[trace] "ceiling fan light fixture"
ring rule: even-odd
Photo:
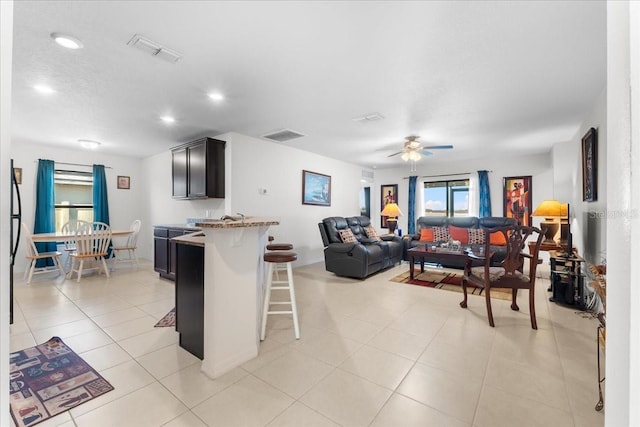
[[[417,161],[420,160],[421,156],[417,151],[411,151],[409,154],[409,159],[413,161]]]
[[[409,153],[407,152],[403,152],[405,153],[402,153],[401,157],[404,162],[405,160],[405,162],[409,160]]]

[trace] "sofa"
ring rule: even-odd
[[[415,247],[427,245],[429,246],[438,245],[449,240],[459,240],[462,247],[478,247],[482,245],[474,242],[475,231],[487,228],[501,227],[518,224],[515,218],[495,217],[440,217],[422,216],[416,220],[416,233],[403,236],[403,259],[408,261],[407,250]],[[504,259],[506,242],[500,240],[500,236],[496,236],[496,241],[491,244],[491,248],[494,252],[492,259],[492,266],[499,266]],[[453,259],[448,258],[436,261],[444,267],[464,269],[465,258]],[[449,239],[442,237],[445,228],[448,232]],[[429,229],[435,230],[434,236],[428,233]]]
[[[391,235],[383,235],[379,236],[366,216],[355,216],[353,217],[329,217],[324,219],[318,224],[324,247],[325,269],[340,276],[363,279],[374,273],[393,266],[402,261],[403,243],[399,236]]]

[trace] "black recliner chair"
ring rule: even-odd
[[[364,278],[378,271],[391,267],[401,261],[403,249],[402,239],[394,235],[381,235],[381,241],[369,239],[366,234],[364,227],[370,226],[370,218],[363,216],[353,217],[332,217],[326,218],[318,224],[323,243],[325,247],[324,252],[326,270],[341,276],[357,278]],[[343,243],[339,231],[350,228],[352,232],[358,241],[354,243]]]

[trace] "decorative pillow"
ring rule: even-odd
[[[468,243],[471,244],[485,244],[485,231],[482,229],[469,228],[468,231]]]
[[[422,242],[433,242],[434,240],[434,232],[433,228],[422,228],[420,231],[420,237],[419,241]]]
[[[451,238],[452,239],[458,241],[462,244],[470,243],[469,242],[469,236],[467,230],[469,229],[465,228],[452,226],[450,224],[449,229],[449,234]]]
[[[378,234],[374,227],[371,225],[369,225],[363,228],[368,238],[373,240],[380,241],[381,239]]]
[[[433,227],[434,238],[433,241],[446,241],[450,240],[449,230],[448,227]]]
[[[506,241],[505,235],[501,232],[495,232],[490,234],[490,244],[492,245],[501,246],[505,246],[507,242]]]
[[[354,243],[358,242],[355,236],[351,230],[352,229],[348,228],[343,230],[339,230],[339,232],[341,239],[343,243]]]

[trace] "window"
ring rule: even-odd
[[[81,220],[89,222],[93,222],[93,176],[92,172],[84,172],[64,170],[55,170],[54,176],[55,206],[55,221],[56,231],[59,232],[64,224],[71,220]]]
[[[424,216],[430,216],[464,217],[469,216],[469,179],[464,180],[429,182],[424,182]]]

